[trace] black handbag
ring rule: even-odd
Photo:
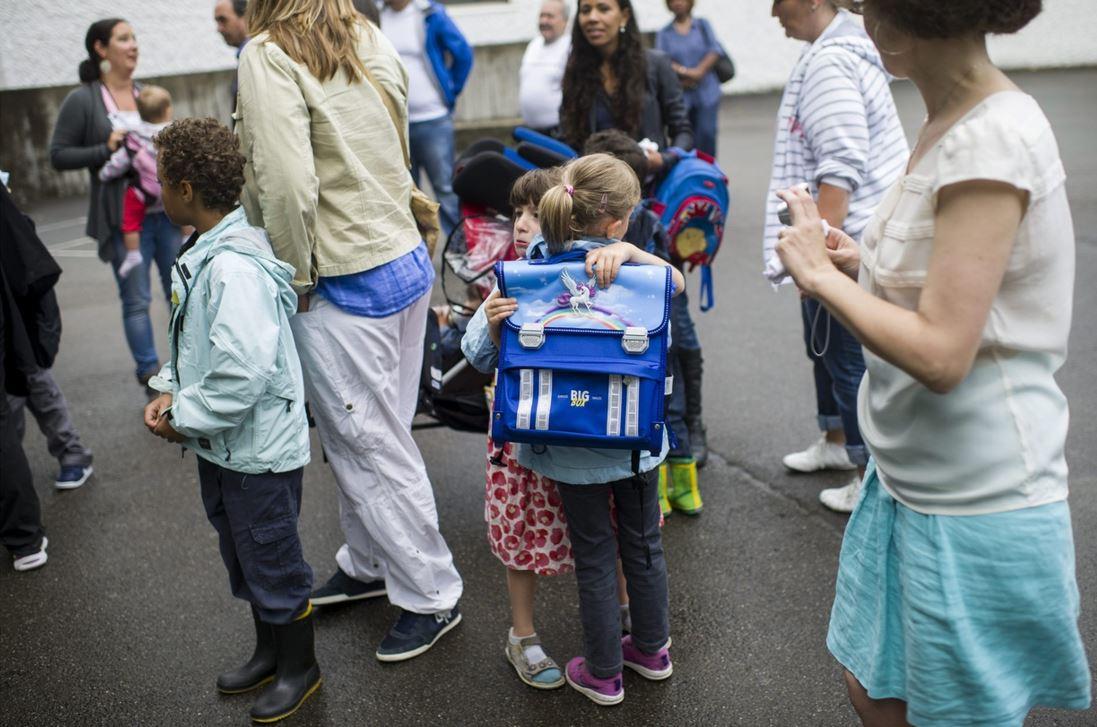
[[[712,71],[716,74],[718,81],[722,84],[731,80],[735,77],[736,71],[734,63],[727,51],[715,36],[707,20],[699,19],[701,25],[702,31],[713,45],[718,48],[719,58],[712,67]]]
[[[730,57],[724,51],[712,68],[721,84],[730,81],[735,77],[736,71],[734,63]]]

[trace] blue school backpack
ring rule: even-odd
[[[703,312],[713,308],[714,300],[711,265],[721,245],[729,202],[728,179],[711,155],[696,150],[687,152],[673,147],[679,160],[660,184],[656,192],[656,202],[650,206],[660,216],[670,241],[670,252],[674,262],[690,264],[690,270],[701,265],[700,307]]]
[[[610,287],[602,290],[585,272],[585,252],[573,251],[547,259],[504,262],[495,265],[501,295],[518,299],[518,310],[502,325],[491,434],[496,441],[597,448],[661,451],[664,438],[664,399],[670,382],[667,377],[668,315],[672,287],[670,267],[625,264]]]

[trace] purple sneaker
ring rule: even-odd
[[[671,676],[673,672],[673,668],[668,650],[669,642],[656,653],[651,655],[643,653],[633,644],[631,635],[622,638],[622,650],[624,666],[628,667],[647,679],[652,680],[663,680]]]
[[[624,698],[621,673],[606,679],[599,678],[589,673],[584,657],[575,657],[567,663],[565,673],[567,683],[576,690],[598,704],[604,706],[611,706],[620,703]]]

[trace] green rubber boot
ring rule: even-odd
[[[701,512],[703,505],[698,486],[697,465],[696,460],[692,457],[678,457],[668,458],[669,472],[669,480],[667,492],[667,497],[673,509],[688,515],[696,515]]]

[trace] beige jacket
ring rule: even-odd
[[[292,285],[299,294],[309,292],[319,277],[353,274],[385,264],[413,250],[422,241],[409,207],[412,179],[404,164],[399,137],[382,100],[367,80],[349,84],[343,71],[327,82],[319,82],[303,64],[295,62],[263,33],[250,40],[240,57],[236,128],[246,160],[243,202],[250,224],[266,228],[277,257],[297,269]],[[377,29],[363,28],[358,47],[359,56],[396,103],[406,135],[407,74],[394,47]]]

